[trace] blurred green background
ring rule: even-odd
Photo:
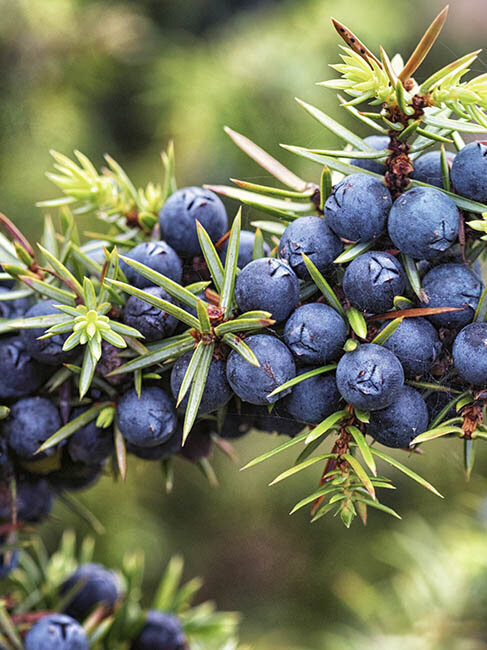
[[[33,238],[38,233],[42,216],[33,203],[58,195],[42,174],[50,165],[49,148],[69,154],[77,147],[100,165],[105,151],[117,158],[138,183],[160,179],[159,154],[171,137],[175,139],[179,185],[224,182],[231,176],[265,183],[266,177],[222,133],[224,123],[244,133],[306,177],[316,179],[317,169],[279,149],[279,143],[333,148],[332,137],[301,111],[292,98],[296,95],[347,121],[331,93],[313,84],[334,74],[326,65],[337,61],[338,39],[328,19],[332,14],[353,29],[375,51],[380,43],[392,54],[399,49],[406,57],[442,3],[405,0],[398,2],[348,0],[141,0],[0,0],[0,208]],[[205,597],[215,598],[220,608],[242,610],[244,617],[242,639],[257,650],[317,650],[323,648],[365,648],[366,637],[374,648],[396,648],[391,639],[382,646],[370,625],[385,627],[376,610],[394,601],[375,599],[370,585],[395,580],[394,557],[400,539],[415,539],[429,550],[437,564],[427,561],[416,568],[419,575],[430,569],[448,577],[455,562],[464,583],[448,583],[448,593],[469,589],[468,575],[457,555],[435,553],[435,544],[457,547],[459,511],[462,515],[462,542],[468,557],[468,537],[484,539],[484,528],[477,521],[480,498],[485,492],[486,453],[480,453],[474,478],[467,486],[463,480],[461,442],[447,441],[427,445],[425,455],[404,459],[436,485],[446,498],[443,502],[397,475],[398,491],[387,499],[404,517],[402,523],[373,512],[366,530],[357,521],[349,532],[337,521],[327,518],[311,526],[304,512],[289,518],[286,513],[304,492],[303,477],[269,489],[265,484],[285,466],[284,458],[243,473],[218,452],[214,460],[221,488],[211,489],[194,466],[184,461],[177,462],[175,490],[166,497],[158,467],[132,462],[125,486],[106,479],[79,497],[106,525],[106,534],[98,539],[98,560],[115,565],[126,550],[143,547],[150,567],[147,587],[150,591],[171,553],[180,552],[186,557],[188,575],[201,574],[206,578]],[[484,0],[458,0],[451,3],[449,23],[417,78],[484,43],[487,24]],[[416,576],[419,601],[461,620],[459,597],[442,604],[443,587],[432,590]],[[45,538],[53,545],[68,524],[85,533],[89,529],[60,504],[44,529]],[[449,648],[466,650],[485,646],[470,644],[455,645],[451,634],[437,645],[419,629],[420,645],[405,635],[397,647],[414,649]],[[277,443],[268,436],[253,434],[236,444],[242,463]],[[429,612],[425,604],[415,618],[399,614],[396,633],[410,635],[418,619]],[[363,602],[352,612],[338,595],[353,594]],[[399,565],[408,571],[417,559],[414,554]],[[354,625],[358,635],[347,636],[341,625]],[[481,645],[482,628],[478,622],[473,626]],[[318,478],[311,473],[306,479],[311,489]],[[486,71],[481,58],[476,73]],[[428,520],[428,530],[418,521]]]

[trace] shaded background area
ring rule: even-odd
[[[338,39],[328,19],[332,14],[348,25],[375,51],[380,43],[392,54],[399,49],[406,57],[442,3],[407,0],[400,2],[344,0],[147,0],[123,3],[118,0],[0,0],[0,208],[33,238],[39,230],[42,217],[33,202],[58,195],[42,174],[50,165],[49,148],[68,154],[77,147],[100,165],[105,151],[118,159],[137,182],[160,179],[159,154],[171,136],[175,139],[179,185],[224,182],[231,176],[265,183],[266,177],[223,134],[224,123],[246,134],[307,178],[316,179],[319,170],[279,149],[279,143],[332,148],[337,143],[292,100],[297,95],[347,123],[347,117],[336,105],[333,93],[313,84],[334,74],[326,65],[337,61]],[[147,589],[151,589],[171,553],[180,552],[186,556],[188,573],[206,576],[205,597],[215,597],[221,608],[241,610],[244,615],[243,638],[257,650],[313,650],[337,646],[329,637],[338,624],[360,620],[336,597],[337,586],[353,574],[373,583],[389,578],[395,570],[385,559],[394,554],[395,535],[407,533],[409,520],[418,515],[427,519],[440,540],[456,525],[447,522],[454,503],[475,520],[479,501],[466,511],[467,495],[484,495],[486,458],[481,448],[474,478],[467,487],[463,481],[461,443],[455,440],[429,444],[424,455],[403,460],[428,477],[447,498],[441,501],[410,482],[394,476],[400,489],[386,500],[405,517],[403,523],[372,512],[366,531],[356,522],[349,532],[332,519],[310,525],[304,511],[290,518],[285,513],[318,479],[313,473],[269,489],[265,485],[286,465],[283,458],[244,473],[219,454],[213,460],[221,482],[218,490],[210,488],[195,467],[184,461],[177,462],[175,492],[167,498],[158,465],[131,463],[127,482],[123,487],[106,478],[79,498],[105,523],[107,533],[98,540],[98,559],[109,565],[117,563],[125,551],[142,546],[149,566]],[[417,78],[484,43],[487,21],[483,0],[452,1],[448,25]],[[67,524],[85,533],[88,528],[60,504],[43,532],[53,545]],[[276,438],[253,434],[236,444],[242,463],[278,443]],[[487,70],[481,58],[476,74]],[[362,647],[356,639],[344,647]]]

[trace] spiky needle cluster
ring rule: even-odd
[[[94,650],[126,650],[144,625],[148,610],[168,614],[178,619],[187,641],[196,650],[237,650],[239,615],[234,612],[219,612],[211,600],[194,605],[193,600],[202,587],[202,580],[197,577],[183,583],[184,560],[179,556],[171,557],[147,610],[142,602],[147,600],[143,590],[145,557],[142,552],[125,554],[116,575],[121,593],[114,607],[109,609],[104,603],[94,603],[93,611],[81,622],[90,647]],[[9,576],[4,594],[0,598],[0,642],[5,650],[23,650],[26,633],[42,618],[53,613],[62,613],[70,601],[84,585],[78,584],[67,592],[63,587],[79,567],[92,562],[95,545],[93,537],[85,537],[78,546],[74,531],[64,531],[58,548],[50,556],[40,537],[29,538],[24,547],[2,543],[1,554],[13,555],[18,565]]]

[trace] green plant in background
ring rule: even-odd
[[[486,571],[484,503],[479,499],[474,499],[457,505],[454,512],[434,526],[420,517],[413,517],[405,526],[404,530],[385,536],[380,532],[374,542],[375,555],[388,569],[387,579],[371,583],[353,571],[345,571],[333,587],[334,594],[342,602],[351,618],[349,622],[323,634],[323,648],[341,650],[352,648],[395,650],[401,648],[412,650],[482,650],[487,646],[483,604],[487,587]]]
[[[184,563],[180,555],[171,558],[148,608],[144,607],[143,601],[148,601],[141,589],[144,571],[144,556],[139,552],[126,554],[116,576],[119,586],[119,597],[113,609],[109,608],[103,603],[95,604],[87,617],[82,622],[90,648],[115,650],[129,648],[143,627],[149,611],[163,612],[177,617],[184,632],[186,641],[193,650],[236,650],[240,646],[237,639],[239,615],[232,612],[218,612],[213,602],[208,601],[193,605],[193,601],[203,584],[201,578],[194,578],[186,582],[182,582]],[[57,550],[49,555],[40,537],[30,537],[19,551],[15,545],[2,544],[1,553],[17,553],[18,567],[13,570],[3,589],[3,594],[0,598],[0,642],[5,650],[21,650],[26,633],[37,622],[47,615],[64,612],[74,597],[82,591],[84,585],[82,580],[67,591],[62,587],[79,567],[85,565],[91,566],[95,544],[91,537],[85,537],[78,546],[74,532],[66,531],[63,535]]]

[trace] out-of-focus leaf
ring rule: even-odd
[[[184,566],[184,562],[182,556],[173,556],[170,560],[166,570],[158,586],[152,605],[152,609],[165,612],[173,612],[175,598],[181,582]]]
[[[15,627],[15,626],[8,613],[5,605],[3,601],[0,604],[0,627],[6,636],[12,644],[13,648],[17,650],[23,650],[23,645],[20,637]]]

